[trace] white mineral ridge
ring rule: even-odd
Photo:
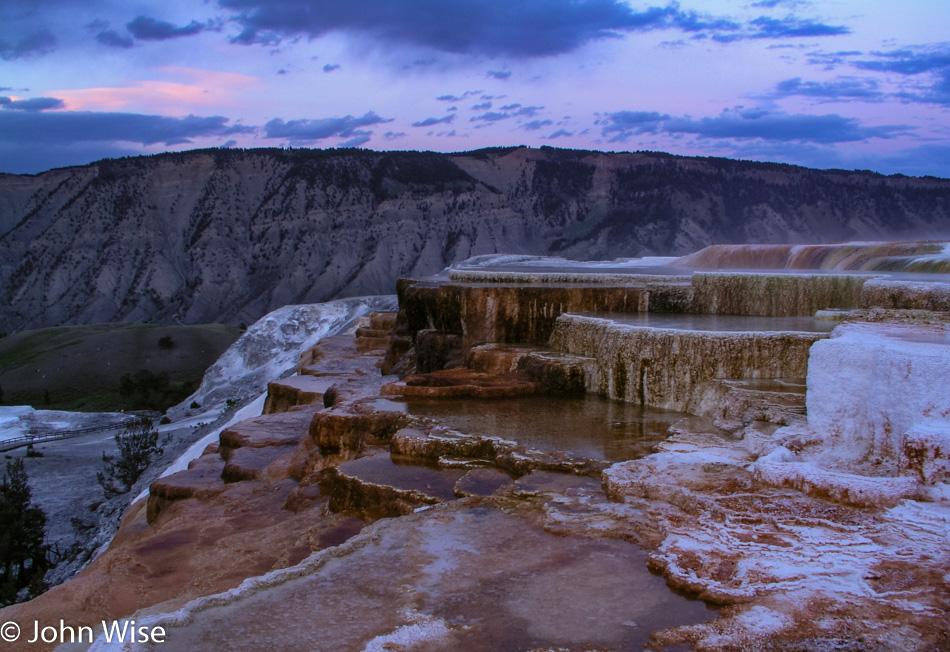
[[[434,643],[446,638],[451,632],[445,621],[421,614],[415,613],[405,614],[412,623],[397,628],[393,632],[375,637],[363,648],[363,652],[386,652],[391,650],[402,649],[426,643]]]
[[[950,366],[950,348],[947,344],[947,327],[926,329],[904,324],[873,324],[844,324],[836,328],[831,338],[817,342],[811,347],[807,377],[807,408],[809,428],[826,441],[825,453],[845,461],[868,461],[878,458],[893,462],[898,462],[905,433],[918,422],[950,421],[950,384],[946,379]]]
[[[35,412],[33,408],[28,406],[11,406],[7,407],[0,407],[0,441],[25,436],[29,431],[29,424],[27,420]]]
[[[231,398],[235,399],[258,395],[266,389],[267,382],[286,376],[295,366],[301,353],[315,344],[322,338],[342,332],[354,325],[357,318],[371,312],[397,309],[395,296],[383,296],[342,299],[319,304],[289,305],[269,313],[255,323],[208,369],[198,390],[182,404],[186,406],[195,401],[205,407]]]
[[[96,413],[43,410],[37,410],[29,406],[5,406],[0,408],[0,441],[21,437],[29,434],[34,426],[42,426],[44,431],[74,430],[89,427],[103,425],[109,422],[120,423],[127,416],[117,413]]]
[[[774,486],[793,488],[806,494],[828,497],[837,502],[861,506],[892,506],[904,499],[916,496],[918,489],[918,482],[912,477],[871,477],[825,469],[806,462],[777,462],[760,459],[750,468],[757,481]]]
[[[527,269],[534,267],[550,267],[567,270],[574,269],[580,271],[604,268],[632,268],[670,265],[677,257],[659,257],[655,256],[636,258],[619,258],[608,261],[579,261],[558,257],[511,254],[487,254],[475,256],[455,264],[443,271],[443,275],[451,270],[489,269],[499,267],[508,266],[523,267]]]

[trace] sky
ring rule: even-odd
[[[484,147],[526,145],[614,151],[646,150],[788,163],[820,168],[867,169],[882,173],[950,177],[950,8],[948,0],[725,0],[662,2],[627,0],[1,0],[0,5],[0,172],[29,173],[114,157],[211,147],[358,147],[376,150],[467,151]]]

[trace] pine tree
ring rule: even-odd
[[[116,436],[119,455],[115,456],[103,453],[104,471],[97,473],[97,481],[102,487],[107,498],[123,493],[127,493],[150,464],[153,458],[162,454],[165,450],[158,440],[159,436],[150,419],[143,417],[127,425],[124,433]]]
[[[31,504],[31,492],[22,459],[15,458],[7,462],[0,489],[0,606],[15,603],[21,590],[27,588],[27,597],[34,597],[47,588],[43,578],[50,565],[49,548],[44,542],[45,536],[46,516],[43,510]]]

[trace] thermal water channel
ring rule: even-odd
[[[372,404],[375,409],[392,411],[399,410],[415,416],[427,417],[464,434],[493,436],[515,442],[528,448],[545,452],[567,452],[579,457],[614,462],[640,458],[652,453],[656,445],[668,437],[668,429],[674,423],[688,416],[684,413],[649,408],[590,395],[580,396],[549,396],[545,395],[503,399],[426,399],[416,398],[382,399]]]

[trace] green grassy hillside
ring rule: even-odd
[[[104,411],[135,409],[163,409],[178,402],[197,388],[204,372],[242,333],[238,328],[217,324],[189,326],[174,326],[114,323],[83,326],[72,326],[26,331],[0,338],[0,403],[7,405],[29,405],[45,409]]]

